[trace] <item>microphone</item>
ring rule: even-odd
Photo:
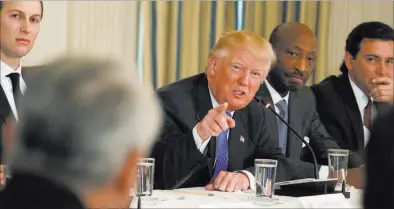
[[[199,163],[191,169],[191,171],[176,184],[172,189],[177,189],[184,185],[191,177],[193,175],[199,171],[203,168],[207,166],[210,159],[207,160]]]
[[[297,138],[303,142],[308,148],[312,154],[314,167],[314,175],[315,179],[319,179],[319,175],[317,163],[316,157],[314,152],[310,145],[289,125],[291,124],[289,124],[277,113],[276,112],[272,106],[269,103],[265,104],[262,100],[261,102],[267,110],[268,109],[280,119],[291,131],[293,133],[297,136]]]
[[[316,156],[313,150],[309,144],[291,127],[291,125],[286,122],[275,110],[270,103],[265,102],[256,97],[254,97],[256,101],[260,104],[262,104],[263,108],[269,109],[274,115],[285,124],[292,133],[296,135],[296,138],[306,145],[312,154],[313,159],[314,171],[314,179],[302,179],[293,181],[276,183],[277,186],[279,186],[279,189],[275,191],[276,194],[296,197],[305,196],[335,193],[335,187],[338,179],[334,179],[320,180],[319,175],[317,161]],[[347,198],[350,198],[350,192],[345,192],[344,187],[345,182],[342,182],[342,189],[341,193]]]

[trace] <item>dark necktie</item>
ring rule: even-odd
[[[287,140],[288,128],[285,123],[284,123],[278,118],[277,117],[278,127],[279,145],[282,149],[282,153],[285,154],[286,154],[287,144]],[[279,110],[279,114],[287,123],[288,121],[288,116],[287,111],[288,109],[286,100],[282,100],[276,103],[276,105]]]
[[[228,165],[228,141],[227,136],[229,132],[229,129],[226,130],[221,132],[218,136],[216,140],[218,140],[217,142],[218,146],[216,158],[215,168],[214,173],[212,177],[210,182],[212,183],[216,178],[220,171],[227,171]],[[231,114],[227,112],[226,115],[231,118]]]
[[[13,94],[16,108],[18,109],[19,106],[18,101],[22,94],[20,87],[20,74],[18,73],[11,73],[7,75],[11,80],[12,84]]]
[[[372,108],[373,104],[371,100],[369,99],[367,104],[365,108],[364,109],[364,113],[363,124],[368,130],[372,130],[369,128],[371,128],[372,118]]]

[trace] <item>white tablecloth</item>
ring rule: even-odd
[[[279,199],[278,203],[270,206],[264,206],[253,204],[250,198],[255,196],[254,191],[242,192],[236,192],[232,193],[213,191],[215,192],[207,191],[203,188],[188,188],[186,189],[175,190],[176,192],[164,190],[154,190],[151,198],[147,200],[143,199],[142,200],[141,208],[202,208],[206,207],[211,208],[284,208],[304,208],[299,198],[283,196],[274,196]],[[349,208],[362,208],[361,204],[362,190],[358,190],[350,187],[351,199],[345,199]],[[137,208],[136,197],[130,207],[133,208]],[[209,194],[213,194],[213,196],[206,196],[201,194]],[[190,192],[195,192],[199,194],[190,194]],[[181,191],[187,191],[184,193]]]

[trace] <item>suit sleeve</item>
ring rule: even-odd
[[[316,99],[316,114],[318,118],[318,122],[322,123],[324,127],[324,131],[330,136],[330,139],[334,140],[337,144],[337,146],[343,149],[347,149],[348,146],[344,137],[348,135],[342,131],[344,129],[339,128],[343,122],[337,119],[330,111],[325,108],[327,106],[326,101],[326,97],[330,95],[323,95],[324,93],[320,91],[317,87],[312,88],[314,95]],[[355,152],[349,151],[349,159],[348,166],[349,168],[358,167],[363,164],[364,159],[361,155]],[[327,153],[325,156],[327,157]]]
[[[151,156],[155,159],[155,189],[172,189],[179,181],[187,176],[193,170],[197,167],[207,163],[207,158],[198,150],[192,134],[192,130],[187,130],[186,126],[174,118],[170,112],[166,111],[166,115],[165,124],[158,142],[154,146]]]

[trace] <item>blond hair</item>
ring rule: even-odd
[[[210,52],[209,57],[222,58],[227,56],[230,51],[236,50],[245,49],[251,52],[255,56],[266,60],[267,64],[272,65],[276,60],[276,55],[271,44],[267,40],[255,33],[248,31],[243,30],[239,31],[225,32],[219,39],[216,44]]]

